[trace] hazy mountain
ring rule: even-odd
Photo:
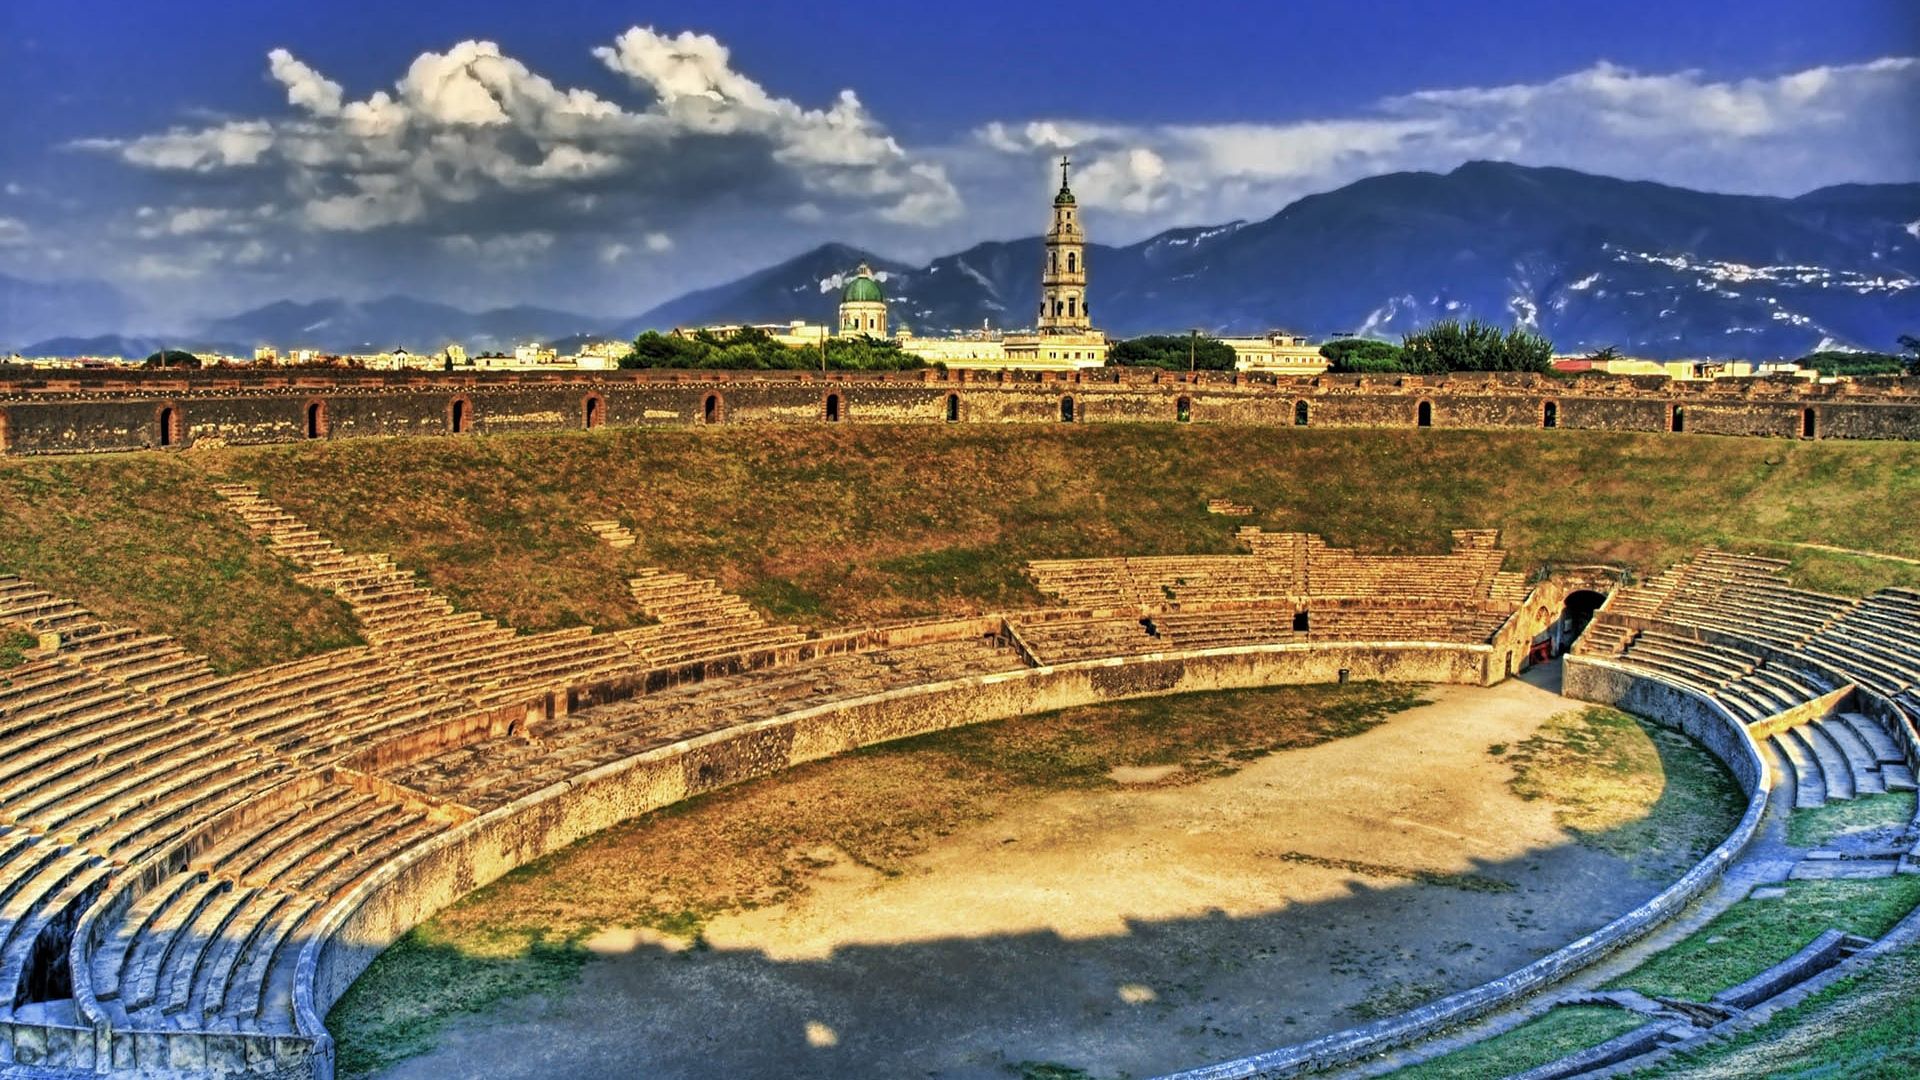
[[[798,320],[821,323],[833,320],[843,278],[864,261],[885,281],[890,296],[897,294],[897,279],[909,270],[905,265],[843,244],[827,244],[781,263],[720,286],[688,293],[617,325],[618,336],[632,337],[644,329],[669,329],[676,326],[718,325],[745,322],[768,323]]]
[[[1379,176],[1297,201],[1266,221],[1174,230],[1123,248],[1090,248],[1090,295],[1096,324],[1120,335],[1157,331],[1255,332],[1279,326],[1318,335],[1347,331],[1395,336],[1444,316],[1536,325],[1565,352],[1611,344],[1643,356],[1796,356],[1828,343],[1889,350],[1900,333],[1920,331],[1920,184],[1834,187],[1792,199],[1714,194],[1553,169],[1475,162],[1446,174],[1402,173]],[[915,269],[885,262],[895,319],[927,332],[991,323],[1002,328],[1030,325],[1037,304],[1040,240],[982,244]],[[868,255],[831,245],[746,278],[670,301],[634,320],[627,328],[728,321],[829,320],[835,299],[820,283]]]
[[[390,297],[368,301],[333,299],[305,303],[282,301],[211,322],[203,330],[209,338],[341,351],[368,352],[403,347],[414,352],[437,351],[449,342],[461,342],[470,352],[510,348],[523,342],[603,330],[607,321],[538,307],[520,306],[473,313],[448,305],[404,297]]]
[[[93,280],[33,281],[0,273],[0,353],[24,349],[28,343],[57,334],[96,333],[121,329],[133,307],[125,295],[108,283]]]
[[[1608,345],[1646,356],[1798,356],[1826,344],[1890,350],[1899,334],[1920,332],[1920,184],[1835,186],[1791,198],[1714,194],[1553,169],[1474,161],[1445,174],[1412,172],[1377,176],[1295,202],[1264,221],[1176,229],[1126,247],[1089,246],[1090,299],[1096,324],[1120,336],[1149,332],[1251,333],[1279,327],[1315,335],[1355,332],[1391,337],[1448,316],[1536,326],[1567,353]],[[982,243],[917,267],[832,243],[729,283],[683,295],[631,319],[601,319],[526,305],[481,312],[405,297],[360,301],[277,302],[168,337],[169,343],[224,342],[361,351],[403,347],[421,353],[458,341],[474,352],[510,348],[519,342],[634,335],[642,329],[743,322],[832,321],[843,276],[865,260],[883,277],[895,324],[926,332],[1030,325],[1038,311],[1040,239]],[[115,324],[127,311],[126,299],[100,282],[36,283],[0,276],[0,346]],[[43,342],[23,352],[57,352]]]

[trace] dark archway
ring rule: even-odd
[[[448,425],[450,431],[455,434],[464,434],[470,429],[472,419],[470,402],[464,398],[456,398],[450,403]]]
[[[1604,595],[1594,590],[1581,589],[1569,593],[1564,602],[1558,637],[1558,652],[1565,652],[1578,639],[1606,599]]]
[[[838,422],[841,418],[841,399],[839,394],[831,393],[826,396],[824,406],[824,417],[827,422]]]
[[[1190,397],[1181,396],[1176,399],[1176,418],[1178,422],[1186,423],[1191,421],[1192,415],[1192,402]]]
[[[1417,405],[1416,420],[1417,426],[1424,428],[1432,426],[1432,404],[1428,401],[1422,401]]]
[[[1294,403],[1293,416],[1293,426],[1309,426],[1310,418],[1310,407],[1308,402],[1304,400],[1299,400]]]
[[[945,420],[950,423],[957,422],[960,417],[960,396],[956,393],[950,393],[946,395],[945,410]]]
[[[305,438],[310,439],[322,439],[328,434],[326,407],[324,401],[312,401],[307,404],[305,415]]]
[[[1070,395],[1064,395],[1060,401],[1060,421],[1070,423],[1076,419],[1074,398]]]
[[[601,426],[604,422],[604,402],[598,394],[588,394],[583,401],[583,426],[590,430]]]
[[[1292,620],[1292,630],[1299,633],[1307,633],[1310,629],[1310,617],[1308,611],[1302,610],[1294,614]]]
[[[704,399],[702,409],[702,418],[704,423],[711,424],[718,422],[723,418],[723,401],[718,393],[708,393]]]
[[[156,422],[157,428],[157,445],[163,448],[174,446],[176,438],[178,413],[174,406],[162,406],[157,414]]]
[[[1802,409],[1801,426],[1801,437],[1807,439],[1813,439],[1817,437],[1817,415],[1815,409],[1811,407]]]
[[[1670,432],[1683,432],[1685,428],[1685,413],[1682,407],[1676,405],[1671,407],[1670,414]]]
[[[1541,427],[1548,429],[1557,428],[1558,414],[1557,402],[1547,401],[1543,403],[1541,421]]]

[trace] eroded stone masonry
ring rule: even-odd
[[[1463,374],[1444,376],[1288,376],[1258,373],[1183,373],[1106,368],[1072,372],[930,371],[880,374],[663,372],[458,374],[322,372],[80,373],[0,380],[0,453],[35,454],[276,443],[338,438],[568,430],[594,427],[782,423],[1221,423],[1315,427],[1551,428],[1812,438],[1905,439],[1920,437],[1920,380],[1886,377],[1810,385],[1795,379],[1731,379],[1685,384],[1662,377]]]

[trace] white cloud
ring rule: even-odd
[[[1360,115],[1281,124],[1118,125],[1059,118],[986,124],[974,132],[976,145],[1003,154],[1073,153],[1076,190],[1090,207],[1168,224],[1270,214],[1292,198],[1387,170],[1449,168],[1476,156],[1567,167],[1710,189],[1792,194],[1828,183],[1911,179],[1920,141],[1920,58],[1890,58],[1860,64],[1819,67],[1774,77],[1715,81],[1696,71],[1648,75],[1606,62],[1543,83],[1423,91],[1385,99]]]
[[[276,48],[269,52],[270,72],[275,79],[287,87],[289,104],[299,107],[317,116],[332,116],[340,114],[343,97],[343,88],[340,84],[327,79],[314,69],[300,61],[284,48]]]
[[[672,250],[675,245],[671,237],[661,232],[651,232],[644,237],[644,244],[647,251],[655,253],[662,253]]]
[[[922,225],[944,224],[959,215],[959,196],[939,165],[904,151],[850,89],[824,109],[810,109],[772,94],[732,66],[727,48],[707,34],[663,35],[637,26],[593,53],[651,99],[632,109],[585,89],[560,87],[487,41],[468,41],[416,57],[393,87],[353,101],[341,85],[280,47],[268,54],[269,75],[287,91],[288,116],[232,120],[202,129],[179,128],[129,139],[90,139],[75,144],[157,172],[187,174],[256,169],[272,177],[297,205],[291,220],[314,232],[361,232],[414,223],[471,235],[496,220],[501,231],[518,231],[546,216],[572,212],[583,228],[594,218],[641,213],[649,201],[698,205],[747,191],[803,201],[834,200],[837,213]],[[480,214],[475,204],[538,192],[540,202],[519,201],[516,214]]]
[[[31,230],[26,223],[17,218],[0,216],[0,248],[22,246],[28,242],[32,234]]]

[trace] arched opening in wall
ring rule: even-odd
[[[1292,628],[1294,632],[1307,633],[1310,629],[1310,619],[1308,611],[1302,610],[1294,614],[1292,620]]]
[[[1074,398],[1070,395],[1065,395],[1060,400],[1060,421],[1070,423],[1076,419]]]
[[[327,419],[325,403],[321,401],[312,401],[307,404],[305,412],[305,438],[310,439],[320,439],[327,435]]]
[[[1432,404],[1427,401],[1422,401],[1417,405],[1416,422],[1417,426],[1424,428],[1432,426]]]
[[[1802,409],[1801,424],[1801,438],[1812,439],[1817,437],[1817,418],[1815,410],[1811,407]]]
[[[1552,429],[1557,427],[1558,414],[1557,403],[1553,401],[1547,401],[1543,403],[1542,411],[1541,426],[1547,429]]]
[[[1597,591],[1581,589],[1572,592],[1565,598],[1558,638],[1560,651],[1564,652],[1579,638],[1605,600],[1605,596]]]
[[[838,422],[841,418],[841,402],[840,395],[836,393],[830,393],[825,398],[824,415],[826,422]]]
[[[1293,425],[1298,426],[1309,426],[1310,418],[1310,407],[1308,402],[1304,400],[1295,401],[1293,412]]]
[[[471,404],[466,398],[455,398],[449,405],[448,427],[452,434],[464,434],[470,429],[472,420]]]
[[[702,419],[704,423],[711,424],[719,422],[723,416],[721,396],[716,393],[710,393],[705,396],[702,407]]]
[[[1191,421],[1192,415],[1192,403],[1190,397],[1181,396],[1176,399],[1176,418],[1178,422],[1186,423]]]
[[[960,415],[960,396],[956,393],[950,393],[946,395],[945,408],[945,418],[948,423],[958,422]]]
[[[1669,427],[1671,432],[1683,432],[1685,428],[1685,413],[1683,407],[1675,405],[1671,407],[1670,412]]]
[[[156,444],[163,448],[175,446],[177,431],[178,411],[172,406],[164,406],[159,409],[156,419]]]
[[[604,422],[604,402],[598,394],[588,394],[583,401],[583,426],[590,430],[601,426]]]

